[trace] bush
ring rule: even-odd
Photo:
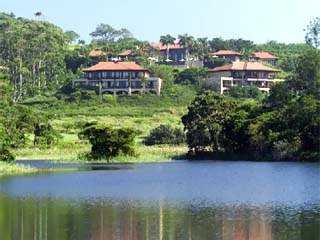
[[[9,162],[13,162],[15,160],[15,156],[6,148],[1,148],[0,151],[0,161]]]
[[[49,123],[36,123],[34,127],[34,136],[35,134],[34,141],[34,145],[36,145],[42,148],[48,148],[54,144],[58,143],[59,138],[61,138],[61,135],[54,129],[52,127]]]
[[[186,139],[186,137],[184,133],[181,129],[177,128],[173,128],[172,126],[168,125],[159,125],[161,126],[157,127],[151,131],[149,136],[143,141],[147,145],[165,144],[169,144],[176,145],[184,143]]]
[[[235,86],[231,87],[230,87],[228,91],[226,91],[226,95],[230,96],[234,98],[245,98],[258,99],[262,99],[264,96],[262,92],[255,86],[243,86],[241,87]]]
[[[79,133],[79,139],[88,139],[91,144],[92,144],[91,153],[87,155],[87,158],[92,159],[102,159],[104,158],[109,159],[116,156],[121,155],[125,155],[134,156],[135,154],[134,144],[137,133],[134,129],[130,128],[114,128],[107,126],[98,126],[94,123],[88,123],[83,131]]]

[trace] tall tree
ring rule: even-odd
[[[206,54],[207,55],[208,55],[211,49],[208,41],[208,38],[204,37],[202,38],[198,38],[197,41],[199,45],[199,51],[200,49],[199,56],[201,60],[204,60]]]
[[[37,94],[49,89],[54,89],[58,87],[63,79],[64,69],[65,69],[64,62],[65,47],[68,40],[61,29],[45,21],[36,21],[20,18],[16,19],[2,16],[0,18],[0,64],[8,68],[9,78],[13,86],[14,94],[14,100],[19,101],[25,96]]]
[[[72,31],[66,31],[65,34],[67,36],[69,43],[74,43],[78,38],[79,40],[80,35],[74,31],[70,30]]]
[[[160,36],[160,42],[164,47],[165,45],[167,49],[166,50],[166,59],[168,62],[169,58],[169,49],[170,45],[174,44],[176,39],[172,36],[169,34],[165,35]]]
[[[320,18],[318,17],[317,17],[311,21],[310,22],[306,29],[305,28],[306,33],[305,38],[306,43],[312,45],[317,48],[320,47]]]
[[[108,24],[102,24],[104,23],[100,24],[96,27],[96,30],[89,34],[93,37],[103,41],[103,42],[107,42],[109,41],[113,42],[117,40],[122,39],[130,38],[132,37],[132,33],[128,30],[124,28],[118,30],[114,28]]]
[[[194,37],[189,35],[185,33],[186,34],[179,35],[178,38],[178,44],[182,46],[186,49],[186,60],[188,60],[189,56],[190,49],[192,46],[193,40],[194,42]]]

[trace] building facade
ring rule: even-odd
[[[271,84],[278,82],[285,81],[282,79],[276,79],[274,76],[275,73],[279,72],[279,70],[269,67],[257,62],[233,62],[233,63],[211,69],[209,69],[209,78],[205,81],[213,81],[218,84],[220,89],[220,93],[222,94],[226,91],[232,86],[256,86],[260,90],[268,93],[270,89]]]
[[[153,43],[150,45],[154,48],[159,50],[160,55],[160,59],[158,59],[157,63],[159,64],[163,64],[172,66],[178,68],[199,67],[203,67],[203,62],[198,59],[194,59],[188,56],[186,48],[179,44],[171,44],[167,46],[162,44],[163,43]],[[168,57],[167,59],[167,51],[169,52]]]
[[[251,61],[256,61],[260,63],[270,65],[275,66],[278,60],[278,57],[274,56],[267,52],[255,52],[250,58]]]
[[[91,86],[93,87],[98,86],[101,90],[102,93],[111,93],[115,94],[122,93],[126,93],[130,95],[131,93],[147,91],[153,92],[159,95],[161,90],[161,79],[154,77],[150,77],[149,71],[141,66],[133,62],[124,62],[115,61],[111,62],[100,62],[95,65],[83,70],[87,78],[73,80],[73,86]]]
[[[243,55],[237,52],[230,50],[220,50],[220,51],[213,53],[213,56],[218,58],[227,59],[228,59],[233,62],[238,61],[240,61],[242,56],[243,56]]]

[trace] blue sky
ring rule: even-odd
[[[177,34],[187,33],[196,37],[207,37],[211,39],[215,37],[221,37],[225,39],[240,38],[251,40],[257,43],[264,43],[270,40],[287,43],[298,43],[304,41],[304,34],[303,30],[312,19],[319,16],[320,0],[230,0],[226,1],[220,0],[163,0],[159,1],[147,0],[91,0],[87,1],[77,0],[0,0],[0,12],[12,12],[18,17],[35,19],[34,13],[39,11],[43,13],[44,19],[51,22],[65,30],[75,30],[87,43],[92,38],[88,35],[101,23],[106,23],[116,28],[126,28],[132,32],[135,37],[141,40],[158,41],[161,34],[170,34],[177,38]]]

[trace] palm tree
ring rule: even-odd
[[[179,41],[178,44],[182,46],[186,49],[186,60],[188,60],[189,54],[189,52],[190,48],[194,41],[194,37],[192,36],[187,35],[189,34],[183,34],[178,36]]]
[[[166,53],[167,57],[166,59],[169,60],[169,45],[174,44],[176,39],[169,34],[161,36],[160,37],[160,42],[162,45],[167,47]]]
[[[204,37],[202,38],[198,38],[197,41],[199,45],[199,51],[200,49],[199,56],[201,56],[201,60],[204,60],[205,53],[206,55],[210,50],[210,46],[208,40],[208,38]]]

